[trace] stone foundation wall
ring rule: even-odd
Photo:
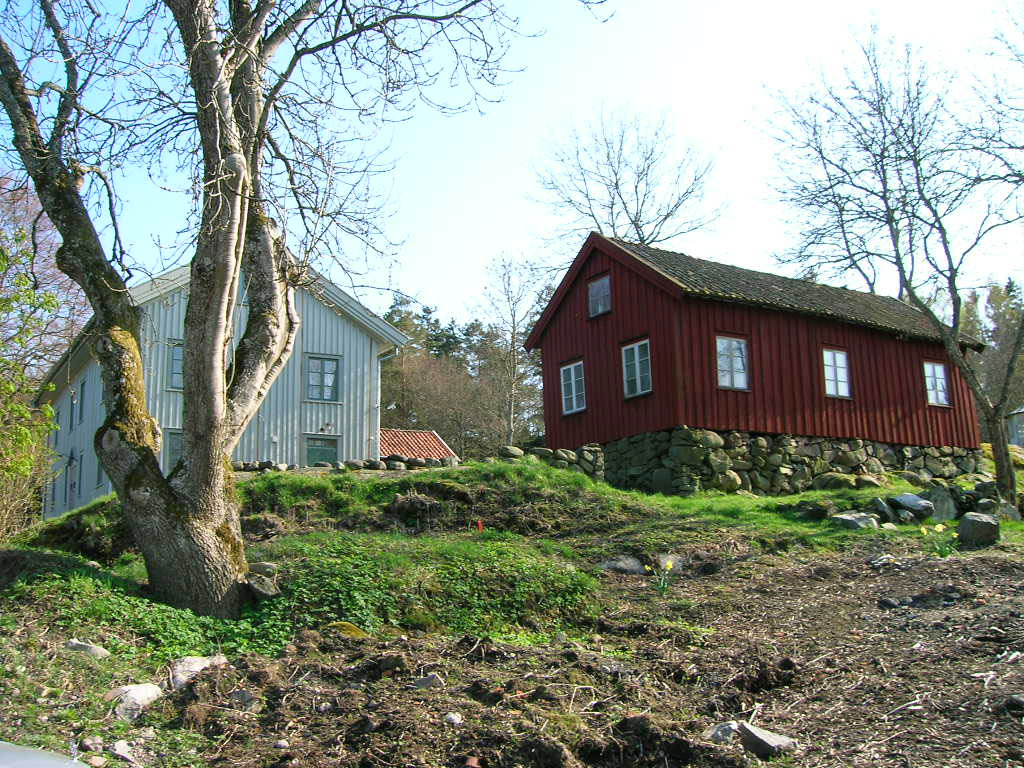
[[[740,489],[768,495],[794,493],[813,488],[844,488],[878,484],[877,478],[885,472],[902,472],[909,481],[924,485],[931,477],[949,478],[977,472],[981,452],[962,448],[903,446],[870,441],[729,432],[723,432],[685,427],[636,435],[604,445],[605,478],[611,485],[667,494],[688,495],[701,490],[712,489],[734,492]]]
[[[515,462],[527,460],[542,461],[554,467],[580,472],[596,480],[605,480],[605,460],[603,448],[600,444],[593,443],[582,446],[575,450],[538,447],[532,448],[527,451],[514,446],[504,446],[500,452],[500,458],[505,461]]]

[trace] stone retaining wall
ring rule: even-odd
[[[604,445],[605,479],[614,486],[667,494],[688,495],[704,489],[715,489],[730,492],[741,490],[773,495],[795,493],[811,488],[844,488],[878,484],[877,478],[885,472],[901,472],[909,481],[922,485],[933,477],[948,478],[975,473],[980,465],[981,452],[962,448],[902,446],[870,441],[729,432],[723,432],[685,427],[636,435]]]
[[[591,443],[574,450],[537,447],[531,449],[527,452],[515,446],[504,446],[500,452],[502,460],[513,462],[535,460],[540,460],[554,467],[579,472],[597,480],[605,480],[605,458],[601,444]]]

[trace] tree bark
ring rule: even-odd
[[[996,469],[996,482],[1002,497],[1016,506],[1018,503],[1016,477],[1009,448],[1009,436],[1004,413],[1002,409],[998,409],[986,414],[985,425],[990,436],[993,458]]]

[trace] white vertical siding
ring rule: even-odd
[[[377,457],[379,428],[379,343],[358,324],[332,310],[306,290],[298,290],[296,300],[301,322],[293,353],[239,441],[232,458],[245,461],[271,460],[278,463],[307,464],[305,445],[307,436],[337,437],[339,460]],[[109,481],[95,485],[97,462],[91,439],[103,421],[98,364],[93,359],[69,381],[57,381],[55,405],[63,424],[57,438],[58,468],[63,468],[71,449],[84,460],[82,489],[64,499],[65,475],[56,478],[56,503],[51,503],[51,487],[46,490],[47,515],[59,514],[111,491]],[[164,431],[182,428],[182,393],[169,388],[169,343],[183,338],[188,290],[184,286],[144,303],[141,339],[147,401],[151,412]],[[320,355],[339,358],[338,403],[307,401],[304,377],[306,355]],[[86,420],[80,425],[76,408],[74,429],[68,430],[69,403],[73,391],[76,397],[83,374],[86,378]],[[239,335],[244,328],[244,306],[240,305],[236,317]],[[163,463],[166,472],[167,454],[165,436]]]

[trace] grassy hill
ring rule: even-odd
[[[879,491],[818,492],[776,499],[708,494],[683,499],[622,492],[572,473],[528,463],[479,465],[393,476],[349,474],[265,474],[239,484],[250,561],[273,561],[282,596],[250,607],[238,622],[199,617],[146,599],[143,568],[110,498],[27,532],[0,556],[0,738],[65,752],[87,736],[128,740],[139,764],[156,766],[461,765],[472,755],[485,766],[749,765],[757,762],[734,744],[716,745],[701,738],[707,725],[746,718],[800,740],[793,765],[901,765],[897,753],[913,754],[913,766],[1013,764],[1020,721],[998,707],[1013,691],[1024,692],[1024,662],[1005,661],[1024,649],[1023,526],[1005,523],[1002,544],[982,552],[935,557],[935,537],[917,529],[853,531],[818,518],[813,501],[855,509]],[[171,659],[225,652],[231,665],[206,671],[189,687],[160,699],[134,724],[116,720],[102,694],[118,684],[165,681]],[[653,569],[632,576],[606,571],[598,563],[620,556],[633,556]],[[113,655],[99,660],[63,648],[70,637],[102,645]],[[671,570],[657,568],[658,555],[673,555]]]

